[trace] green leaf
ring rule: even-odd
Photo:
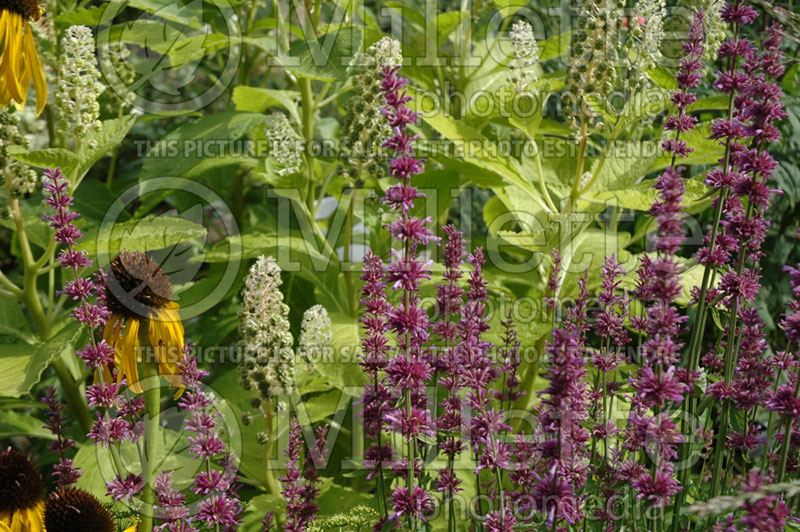
[[[539,57],[542,62],[559,57],[563,57],[569,54],[571,39],[571,30],[549,38],[543,41],[538,44],[540,52]]]
[[[29,326],[23,313],[19,302],[13,299],[5,298],[0,298],[0,334],[19,337],[31,343],[32,335],[28,334]]]
[[[205,161],[202,167],[207,170],[212,167],[234,164],[244,159],[222,156],[226,154],[224,142],[238,140],[254,127],[265,120],[262,114],[231,111],[211,114],[200,119],[187,122],[166,135],[147,153],[142,166],[140,181],[153,178],[177,176],[191,177],[197,174],[192,172]],[[208,149],[213,149],[215,153],[209,153]]]
[[[29,151],[22,146],[12,145],[7,148],[7,153],[16,159],[24,163],[37,168],[60,168],[64,174],[69,175],[78,163],[78,158],[73,152],[59,148],[49,148],[38,150]]]
[[[170,247],[180,243],[200,238],[205,239],[207,235],[205,227],[194,222],[172,216],[162,215],[158,217],[148,217],[115,224],[110,231],[99,232],[95,230],[91,235],[87,235],[81,243],[83,248],[91,255],[102,253],[112,256],[123,250],[153,251]]]
[[[360,48],[362,38],[362,34],[359,28],[353,26],[343,28],[324,34],[316,40],[302,41],[297,43],[290,48],[285,64],[287,69],[299,75],[314,79],[325,81],[345,81],[347,77],[347,67]]]
[[[55,21],[58,25],[70,26],[75,25],[83,25],[91,27],[99,25],[102,19],[102,16],[107,6],[94,6],[89,8],[83,7],[61,13],[56,16]]]
[[[55,439],[53,433],[44,428],[42,420],[34,416],[27,414],[10,410],[4,410],[0,412],[0,439],[7,439],[13,437],[21,436],[31,438]]]
[[[680,164],[684,166],[700,164],[713,164],[717,163],[724,153],[724,148],[718,141],[709,138],[711,133],[710,122],[703,122],[698,124],[695,129],[681,137],[694,151],[685,158],[681,159]],[[672,157],[670,153],[664,152],[657,158],[654,161],[648,172],[660,171],[667,167],[671,164]]]
[[[122,142],[136,121],[136,116],[126,116],[126,117],[102,121],[100,130],[91,132],[81,139],[81,145],[78,155],[78,162],[77,169],[79,178],[83,176],[97,161],[112,150],[116,149]]]
[[[29,392],[33,386],[40,381],[42,373],[55,357],[60,355],[65,349],[71,348],[73,343],[80,334],[80,326],[78,322],[71,322],[49,340],[37,347],[21,344],[0,345],[0,395],[19,397]]]
[[[360,346],[358,322],[356,318],[343,314],[331,313],[334,355],[332,360],[314,365],[316,370],[322,375],[328,379],[329,383],[343,392],[355,397],[360,396],[360,388],[364,383],[364,377],[358,362],[358,355]]]
[[[647,180],[620,189],[611,191],[585,194],[583,198],[610,204],[615,204],[621,207],[641,211],[648,211],[658,196],[657,191],[653,188],[654,180]],[[686,191],[683,201],[685,207],[690,207],[703,199],[710,189],[701,181],[696,179],[689,179],[685,181]]]
[[[260,113],[265,113],[266,110],[272,107],[280,107],[288,111],[295,123],[301,123],[296,102],[300,99],[300,95],[298,91],[266,89],[260,87],[238,86],[234,88],[232,99],[237,111]]]

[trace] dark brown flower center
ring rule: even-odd
[[[0,10],[6,10],[20,15],[26,20],[37,20],[41,16],[41,12],[38,0],[0,0]]]
[[[45,527],[48,532],[114,532],[115,524],[109,512],[94,496],[78,488],[66,487],[50,494],[45,504]]]
[[[0,453],[0,512],[31,508],[41,501],[43,489],[43,483],[42,478],[35,465],[28,455],[12,450]]]
[[[172,299],[172,290],[170,280],[159,265],[147,253],[123,251],[112,261],[107,275],[105,295],[108,309],[114,314],[134,318],[151,317],[160,309],[164,308]]]

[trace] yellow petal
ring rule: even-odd
[[[184,330],[178,310],[179,306],[172,301],[166,308],[160,310],[155,318],[151,320],[148,332],[149,338],[158,359],[159,373],[167,379],[172,387],[177,387],[176,398],[183,394],[184,388],[179,372],[178,363],[181,359],[184,343]]]
[[[123,532],[137,532],[137,523],[134,519],[133,521],[133,524],[128,528]]]
[[[21,17],[17,14],[4,11],[5,29],[6,40],[5,38],[3,57],[0,66],[0,74],[3,78],[3,83],[9,92],[12,100],[19,103],[24,103],[25,99],[22,88],[20,85],[18,76],[22,66],[21,62],[22,34],[23,22]]]
[[[44,109],[47,102],[47,85],[42,66],[37,53],[32,34],[32,29],[28,25],[24,39],[24,51],[26,59],[26,65],[29,75],[32,71],[34,86],[36,94],[36,114],[39,115]],[[24,85],[27,90],[27,80]]]
[[[124,377],[128,385],[135,393],[143,393],[139,383],[139,379],[137,363],[139,343],[138,339],[139,325],[140,323],[138,319],[128,318],[127,323],[122,342],[122,348],[120,354],[120,362],[117,380],[118,384]]]

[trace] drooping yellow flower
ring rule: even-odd
[[[47,532],[114,532],[116,528],[115,522],[108,510],[92,495],[84,490],[72,487],[65,487],[51,493],[48,497],[45,507],[44,520]]]
[[[179,313],[179,305],[172,300],[172,288],[168,277],[157,263],[146,253],[123,251],[112,262],[107,274],[105,294],[107,306],[111,314],[104,330],[104,341],[114,349],[118,383],[124,380],[135,393],[142,393],[139,377],[138,362],[157,362],[159,374],[165,377],[178,391],[176,395],[180,395],[184,389],[178,366],[184,346],[184,330]]]
[[[0,532],[44,532],[44,504],[42,500],[43,484],[41,476],[35,465],[27,455],[13,450],[8,450],[0,454]]]
[[[36,94],[36,114],[40,114],[46,105],[47,97],[47,85],[41,63],[37,54],[30,23],[38,20],[44,11],[37,0],[0,0],[0,106],[5,107],[13,103],[20,111],[24,108],[30,84],[32,79]]]

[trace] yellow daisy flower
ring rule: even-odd
[[[40,114],[46,105],[47,97],[47,85],[42,66],[37,54],[30,23],[39,19],[44,11],[37,0],[0,0],[0,106],[5,107],[12,103],[21,111],[24,107],[27,97],[29,87],[32,79],[36,94],[36,114]]]
[[[97,498],[85,491],[74,487],[64,487],[50,494],[45,505],[44,520],[47,532],[114,532],[116,528],[115,522],[110,513],[100,502]]]
[[[173,387],[178,387],[177,397],[184,389],[179,373],[178,365],[184,345],[184,330],[179,313],[179,305],[172,300],[172,288],[168,277],[157,263],[146,253],[123,251],[112,262],[107,275],[105,292],[106,304],[111,314],[104,330],[104,340],[114,349],[118,383],[124,379],[129,387],[136,393],[143,392],[139,383],[138,363],[142,361],[142,357],[156,357],[151,362],[157,362],[159,374],[165,377]]]
[[[0,454],[0,532],[44,532],[44,504],[42,500],[43,482],[40,473],[30,458],[26,454],[10,449]]]

